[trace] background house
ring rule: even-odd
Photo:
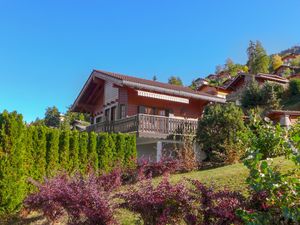
[[[114,132],[133,133],[137,135],[137,143],[138,157],[145,157],[154,160],[159,160],[166,149],[171,144],[178,144],[182,143],[173,137],[183,135],[183,134],[194,135],[197,128],[197,120],[201,116],[204,106],[211,102],[216,102],[225,103],[224,98],[193,90],[187,87],[168,84],[125,75],[98,70],[94,70],[88,79],[72,107],[72,111],[90,113],[92,126],[87,127],[87,131],[104,132]]]

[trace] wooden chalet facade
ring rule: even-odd
[[[97,70],[93,70],[91,74],[74,103],[71,111],[89,113],[91,116],[91,125],[87,127],[87,131],[103,132],[112,132],[133,133],[137,135],[138,155],[148,157],[157,160],[160,158],[161,153],[157,152],[162,148],[162,142],[167,142],[170,136],[176,134],[178,135],[186,132],[192,134],[196,131],[198,118],[201,116],[204,106],[211,102],[217,102],[224,103],[225,99],[205,93],[194,91],[187,87],[178,86],[130,76],[114,73]]]

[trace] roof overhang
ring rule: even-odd
[[[122,86],[128,87],[142,91],[146,91],[164,94],[171,95],[175,97],[189,98],[207,101],[212,102],[224,103],[227,101],[223,98],[198,92],[191,92],[179,90],[164,88],[157,86],[140,83],[116,78],[100,72],[95,70],[93,70],[85,84],[74,102],[71,108],[72,111],[76,111],[76,107],[78,104],[80,100],[89,87],[97,78],[106,81],[111,81],[115,86],[124,87]]]

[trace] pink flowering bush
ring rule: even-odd
[[[104,181],[99,181],[93,173],[84,178],[84,177],[78,175],[71,178],[67,175],[63,175],[47,180],[42,184],[34,182],[38,189],[38,192],[28,196],[24,203],[26,208],[30,211],[42,211],[43,213],[49,221],[55,222],[63,217],[67,216],[68,220],[68,224],[79,224],[81,223],[93,225],[97,225],[116,224],[113,215],[115,207],[111,200],[111,197],[109,193],[105,191],[102,185]]]
[[[124,200],[124,202],[121,206],[133,212],[139,213],[145,225],[161,224],[178,224],[185,216],[189,214],[192,208],[193,203],[190,197],[189,191],[183,183],[180,183],[173,185],[170,183],[167,176],[164,176],[162,181],[158,185],[157,187],[154,186],[151,179],[146,180],[139,184],[137,187],[131,188],[124,192],[119,194],[118,197]]]

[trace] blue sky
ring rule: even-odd
[[[260,40],[269,54],[274,53],[300,43],[299,15],[300,1],[258,0],[247,1],[227,0],[196,1],[158,0],[95,1],[89,0],[56,0],[30,1],[0,0],[0,111],[6,109],[10,111],[16,110],[24,115],[26,121],[31,121],[38,117],[43,117],[46,107],[56,105],[61,111],[65,111],[67,106],[71,105],[93,68],[133,75],[151,79],[153,75],[157,76],[159,81],[166,82],[169,75],[177,75],[181,77],[185,84],[190,84],[193,78],[202,77],[215,71],[216,65],[221,64],[229,57],[239,63],[246,63],[246,50],[249,40]]]

